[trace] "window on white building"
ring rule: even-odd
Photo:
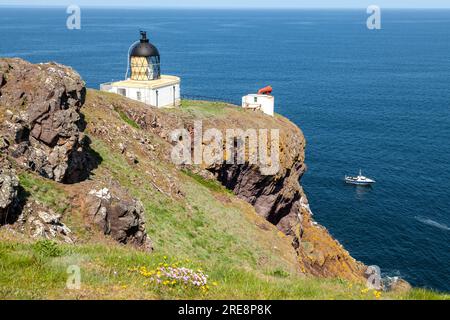
[[[141,101],[142,95],[141,97],[141,93],[139,90],[137,93],[137,100]]]
[[[119,88],[117,91],[117,93],[121,95],[126,97],[126,89],[122,88]]]

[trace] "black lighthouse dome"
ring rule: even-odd
[[[141,31],[141,37],[140,42],[133,46],[133,47],[130,54],[131,56],[142,57],[160,57],[159,51],[158,50],[154,45],[150,43],[146,33],[145,31]]]
[[[133,46],[130,51],[129,61],[131,68],[131,79],[134,80],[146,81],[160,79],[160,55],[158,49],[154,45],[150,43],[145,31],[140,31],[141,37],[140,41]]]

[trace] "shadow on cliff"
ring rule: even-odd
[[[62,182],[66,184],[73,184],[78,183],[84,181],[88,179],[94,174],[93,171],[99,167],[103,160],[100,154],[91,148],[91,139],[87,136],[85,136],[82,143],[82,148],[73,152],[70,156],[68,162],[68,172]]]
[[[18,219],[22,213],[27,201],[31,194],[27,191],[26,191],[20,184],[17,189],[17,198],[7,211],[2,217],[1,221],[0,222],[0,226],[5,225],[11,225],[17,222]]]

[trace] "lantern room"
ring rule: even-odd
[[[131,80],[146,81],[151,80],[155,80],[160,79],[161,75],[160,62],[160,55],[158,49],[154,45],[150,43],[145,31],[140,31],[141,37],[140,42],[133,45],[130,51],[129,58],[129,64],[131,68]]]
[[[128,98],[142,102],[150,106],[161,108],[166,107],[176,107],[180,105],[181,101],[180,83],[181,81],[179,77],[161,74],[161,60],[159,50],[148,40],[146,31],[140,31],[140,40],[132,44],[128,51],[127,72],[126,70],[125,80],[115,82],[105,83],[100,86],[100,90],[118,94]]]

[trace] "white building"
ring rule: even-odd
[[[255,110],[259,110],[271,116],[275,115],[274,114],[274,98],[272,95],[266,94],[261,94],[257,93],[259,94],[251,94],[247,95],[242,98],[242,106],[243,108],[247,108]]]
[[[119,94],[128,98],[139,101],[152,106],[160,108],[167,107],[175,107],[180,105],[181,101],[180,83],[181,81],[179,77],[166,75],[161,75],[160,66],[160,55],[158,49],[150,43],[145,32],[141,31],[141,40],[132,45],[129,52],[129,66],[127,69],[126,80],[102,84],[99,90]],[[131,67],[131,74],[128,78],[128,76]]]

